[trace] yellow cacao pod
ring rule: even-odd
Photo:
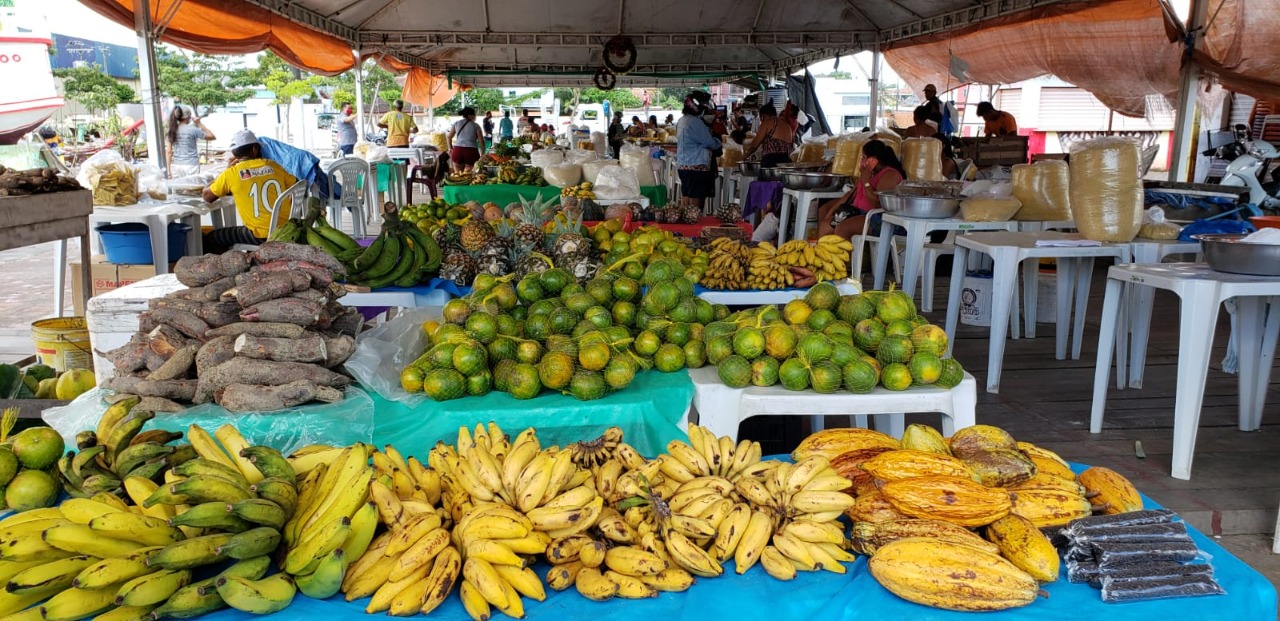
[[[861,468],[862,463],[880,454],[893,450],[887,447],[879,446],[846,452],[841,454],[831,461],[831,468],[841,476],[851,481],[851,489],[855,495],[861,495],[873,490],[875,485],[874,478],[867,472]]]
[[[948,455],[951,454],[946,442],[938,430],[930,426],[919,424],[911,424],[905,428],[901,441],[902,448]]]
[[[1051,460],[1058,463],[1064,468],[1070,470],[1069,463],[1054,452],[1029,442],[1017,441],[1016,448],[1035,460],[1037,458]]]
[[[1044,583],[1057,581],[1059,575],[1060,559],[1057,551],[1048,538],[1029,520],[1020,516],[1011,514],[996,521],[986,527],[986,536],[998,548],[1001,555],[1040,582]]]
[[[854,503],[850,508],[845,510],[845,515],[855,522],[870,522],[875,523],[894,520],[904,519],[908,517],[896,510],[878,489],[856,497]]]
[[[904,449],[882,453],[862,463],[862,469],[880,481],[892,481],[927,476],[941,475],[972,478],[973,474],[965,463],[951,456],[930,452]]]
[[[1063,465],[1058,461],[1035,454],[1023,451],[1035,465],[1038,474],[1045,474],[1059,478],[1075,480],[1075,473],[1068,467]]]
[[[984,526],[1008,514],[1011,509],[1010,496],[1004,489],[986,487],[968,478],[949,476],[928,476],[888,482],[881,486],[880,492],[898,512],[916,518],[941,520],[968,527]]]
[[[1054,490],[1022,490],[1011,492],[1012,504],[1011,513],[1024,517],[1040,528],[1064,525],[1075,519],[1085,517],[1092,514],[1092,507],[1088,499],[1081,495]]]
[[[1001,449],[1016,450],[1018,446],[1012,436],[1002,429],[988,425],[975,425],[957,430],[950,439],[950,449],[952,454],[958,457],[964,457],[974,454]]]
[[[1140,494],[1128,479],[1113,470],[1103,467],[1092,467],[1079,474],[1078,481],[1084,487],[1087,497],[1096,510],[1104,514],[1116,514],[1143,510],[1143,504]]]
[[[1008,491],[1015,492],[1030,490],[1055,491],[1084,497],[1086,493],[1084,486],[1072,479],[1063,478],[1040,472],[1033,478],[1017,485],[1006,488]]]
[[[894,594],[911,602],[942,609],[965,611],[998,611],[1027,605],[1036,599],[1039,587],[1034,578],[997,554],[983,551],[967,545],[926,538],[909,538],[890,543],[882,547],[869,561],[869,570],[879,583]]]
[[[891,449],[897,449],[901,447],[898,440],[881,432],[859,428],[834,428],[816,432],[804,439],[791,455],[794,461],[798,462],[813,454],[819,454],[831,460],[844,453],[855,450],[876,447],[885,447]]]
[[[970,530],[958,525],[937,520],[915,519],[897,519],[878,523],[866,522],[857,522],[853,524],[850,538],[851,548],[856,552],[872,556],[880,547],[901,539],[917,537],[929,538],[968,545],[993,553],[999,553],[999,548],[993,543],[986,541]]]
[[[1000,449],[969,454],[963,457],[962,461],[981,483],[990,487],[1007,487],[1032,479],[1036,474],[1036,464],[1017,450]]]

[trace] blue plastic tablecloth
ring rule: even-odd
[[[542,446],[560,445],[597,437],[611,426],[620,426],[627,441],[642,454],[663,453],[670,439],[688,439],[679,426],[692,401],[694,388],[686,370],[670,373],[649,370],[638,373],[627,388],[597,400],[581,401],[571,396],[545,391],[535,399],[519,400],[506,393],[495,391],[483,396],[439,402],[426,400],[415,406],[385,399],[374,392],[374,446],[393,444],[407,455],[422,455],[439,440],[454,443],[460,426],[474,427],[477,423],[493,421],[512,436],[530,426],[536,427]]]
[[[1275,621],[1277,613],[1277,595],[1274,586],[1263,576],[1193,528],[1188,529],[1199,548],[1211,558],[1216,578],[1228,594],[1109,605],[1101,601],[1100,591],[1085,584],[1069,584],[1064,573],[1057,582],[1042,587],[1050,594],[1025,607],[995,613],[969,613],[941,610],[906,602],[881,587],[869,573],[866,556],[848,564],[845,576],[824,572],[799,572],[797,579],[784,583],[769,577],[759,566],[737,576],[730,560],[722,577],[700,580],[685,593],[662,593],[658,598],[646,600],[615,600],[603,603],[589,601],[572,589],[559,593],[549,590],[546,602],[524,601],[528,620],[568,621],[625,618],[670,621],[705,621],[718,619],[787,621],[798,620],[954,621],[973,618],[1000,621],[1062,620],[1067,619],[1155,621],[1187,620]],[[340,596],[322,602],[299,595],[288,609],[266,618],[287,619],[368,620],[364,612],[368,598],[349,603]],[[469,620],[455,592],[428,618],[443,621]],[[203,617],[212,621],[248,621],[252,615],[226,610]],[[534,567],[544,575],[548,565],[543,561]],[[1144,501],[1150,509],[1160,507],[1144,495]],[[494,611],[494,619],[506,618]]]

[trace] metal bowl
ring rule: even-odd
[[[760,162],[756,161],[743,161],[738,164],[738,170],[742,175],[754,177],[759,175],[760,169]]]
[[[959,212],[960,198],[949,198],[914,196],[905,196],[892,192],[879,192],[880,204],[887,212],[896,214],[905,217],[935,219],[941,219],[954,217]]]
[[[823,192],[837,190],[850,180],[847,176],[838,174],[815,172],[799,172],[787,171],[782,173],[785,188],[794,190]]]
[[[802,163],[790,162],[776,165],[778,168],[787,169],[795,171],[820,171],[827,168],[830,164],[827,162],[814,162]]]
[[[786,170],[776,167],[769,167],[767,168],[761,168],[759,171],[760,180],[765,181],[776,181],[780,182],[783,181],[783,176]]]
[[[1223,272],[1250,275],[1280,277],[1280,245],[1243,242],[1244,234],[1201,234],[1192,237],[1201,243],[1206,262],[1212,269]]]

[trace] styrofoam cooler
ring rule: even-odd
[[[1056,323],[1057,313],[1057,277],[1055,272],[1039,271],[1038,276],[1037,305],[1036,305],[1037,323]]]
[[[993,279],[990,273],[979,273],[969,272],[965,276],[961,293],[960,322],[966,325],[989,327],[991,320]]]

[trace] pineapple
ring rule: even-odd
[[[478,273],[487,274],[494,276],[504,276],[510,273],[510,264],[506,254],[501,254],[495,255],[485,254],[478,259],[477,264],[477,269]]]
[[[451,246],[456,246],[460,244],[461,229],[458,225],[451,223],[447,223],[432,232],[432,238],[440,248],[445,249]]]
[[[518,245],[514,237],[514,228],[508,223],[504,221],[498,223],[496,235],[488,240],[481,250],[481,254],[485,256],[499,256],[506,257],[512,249]]]
[[[580,217],[569,217],[563,220],[557,220],[555,227],[555,234],[550,246],[551,253],[559,265],[561,257],[572,255],[588,256],[591,250],[590,241],[579,232],[582,230]]]
[[[702,215],[701,210],[698,206],[691,204],[687,204],[679,208],[679,221],[683,224],[697,224],[701,219]]]
[[[461,286],[470,286],[478,271],[478,265],[474,257],[461,248],[454,247],[447,251],[438,273],[440,278],[451,281]]]
[[[462,226],[460,236],[460,243],[462,248],[469,252],[476,252],[481,250],[489,240],[495,236],[493,227],[488,223],[481,220],[473,220]]]
[[[534,251],[521,253],[520,249],[513,249],[509,256],[512,266],[512,273],[514,273],[517,279],[521,279],[530,274],[539,273],[547,270],[554,266],[553,261],[545,255],[539,252]]]
[[[521,210],[516,213],[516,218],[519,222],[515,229],[514,234],[518,245],[525,245],[536,248],[542,248],[545,238],[545,234],[543,228],[553,215],[552,205],[555,203],[556,197],[543,201],[540,193],[538,198],[532,201],[528,201],[521,197]]]
[[[715,216],[724,224],[734,224],[742,220],[742,211],[740,206],[735,203],[725,203],[716,209]]]

